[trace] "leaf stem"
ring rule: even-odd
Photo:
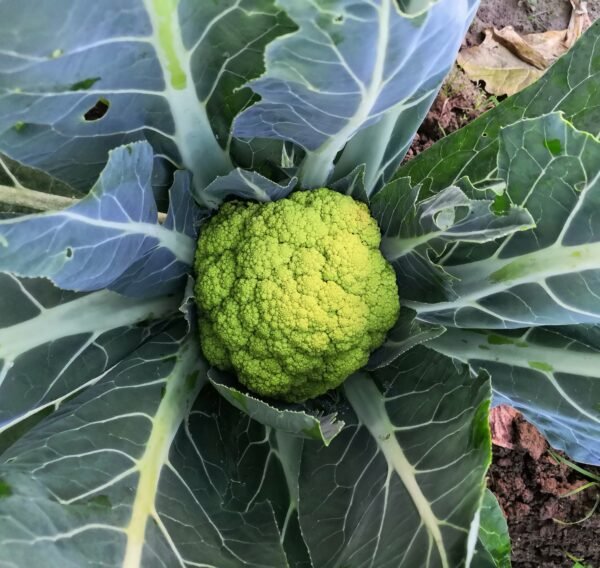
[[[77,203],[79,199],[65,196],[50,194],[22,187],[17,188],[3,185],[0,184],[0,204],[10,205],[27,208],[42,212],[58,210],[67,208]],[[162,224],[166,219],[166,213],[158,212],[158,222]]]

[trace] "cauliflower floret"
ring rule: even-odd
[[[397,319],[400,307],[394,270],[379,251],[381,232],[365,205],[327,188],[293,193],[289,198],[271,203],[227,202],[203,228],[198,243],[195,265],[196,281],[195,293],[200,316],[200,337],[203,353],[211,364],[220,369],[235,371],[240,382],[256,393],[290,402],[299,402],[322,394],[338,386],[351,374],[365,365],[371,351],[379,346]]]

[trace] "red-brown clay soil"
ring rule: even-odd
[[[566,465],[556,462],[547,451],[547,443],[538,431],[519,414],[505,407],[493,411],[491,422],[492,431],[498,442],[513,449],[494,445],[494,460],[489,472],[488,485],[497,497],[507,518],[513,547],[513,568],[555,568],[572,567],[574,563],[567,555],[584,559],[584,565],[594,568],[600,567],[600,514],[596,513],[586,521],[576,523],[590,513],[600,496],[600,487],[593,487],[562,499],[562,495],[587,483],[589,479]],[[582,466],[591,472],[600,475],[600,468]],[[560,524],[557,520],[574,524]]]

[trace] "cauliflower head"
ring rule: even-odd
[[[219,369],[235,371],[239,381],[257,394],[290,402],[299,402],[322,394],[338,386],[351,374],[365,365],[371,351],[382,344],[386,334],[397,320],[400,308],[395,273],[380,251],[380,232],[366,205],[329,189],[295,192],[288,198],[269,203],[227,202],[204,226],[198,242],[195,266],[196,278],[195,295],[199,311],[199,328],[202,351],[209,362]]]

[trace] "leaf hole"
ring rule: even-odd
[[[102,98],[95,103],[96,104],[84,113],[84,119],[89,122],[99,120],[105,116],[109,109],[110,105],[109,100]]]
[[[73,257],[73,250],[71,247],[67,247],[65,251],[65,257],[69,259]]]
[[[336,24],[342,24],[344,20],[344,17],[341,13],[333,18],[333,22]]]

